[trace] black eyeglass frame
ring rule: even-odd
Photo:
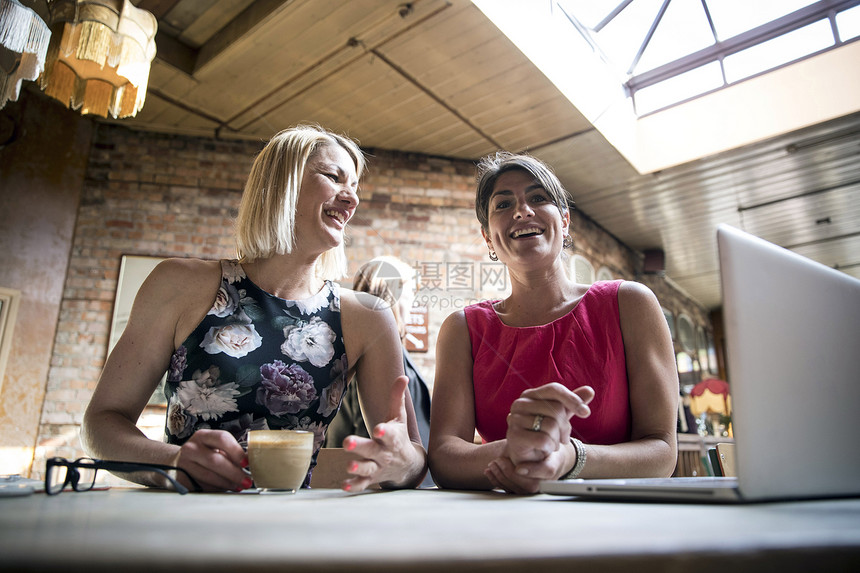
[[[123,472],[148,471],[157,473],[169,481],[175,490],[182,496],[190,491],[175,479],[169,475],[168,471],[175,471],[182,472],[192,485],[194,492],[201,492],[202,488],[187,471],[182,468],[167,465],[146,463],[104,460],[83,457],[73,461],[58,457],[47,459],[45,478],[45,494],[50,495],[56,495],[62,492],[67,485],[71,484],[73,490],[77,492],[89,491],[94,487],[97,470]],[[56,465],[67,468],[65,479],[61,487],[55,489],[51,487],[51,480],[53,469]],[[92,482],[81,483],[78,468],[85,468],[93,471]]]

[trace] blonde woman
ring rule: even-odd
[[[270,428],[306,429],[316,433],[314,464],[327,426],[336,412],[348,379],[357,373],[372,438],[351,437],[345,445],[358,459],[345,468],[344,490],[357,491],[379,482],[387,487],[415,487],[426,473],[426,454],[420,442],[401,361],[398,328],[391,311],[374,309],[364,294],[340,288],[333,280],[345,275],[344,232],[359,203],[358,186],[366,162],[355,142],[315,126],[300,126],[277,133],[256,158],[242,197],[236,225],[238,260],[209,261],[173,258],[160,263],[141,287],[123,335],[107,361],[85,416],[82,435],[87,450],[97,458],[172,465],[184,470],[207,491],[242,490],[254,485],[244,470],[248,460],[243,445],[248,430]],[[147,439],[134,424],[165,370],[168,405],[164,442]],[[147,485],[165,486],[157,474],[144,472],[126,477]]]

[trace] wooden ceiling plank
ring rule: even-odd
[[[179,37],[183,41],[196,48],[201,47],[217,33],[225,27],[250,6],[255,0],[223,0],[214,3],[210,2],[204,2],[205,10],[195,20],[185,27]]]
[[[243,114],[231,119],[231,124],[243,124],[242,115],[263,113],[257,106],[275,108],[278,101],[282,102],[300,93],[327,76],[340,71],[362,57],[367,55],[366,50],[375,43],[384,42],[387,35],[396,34],[407,24],[395,21],[396,25],[387,29],[379,22],[388,22],[392,20],[391,13],[394,7],[389,4],[389,8],[379,9],[362,17],[363,26],[359,30],[359,36],[367,39],[367,43],[353,46],[351,50],[341,50],[348,45],[346,34],[341,38],[339,43],[327,47],[328,55],[317,49],[326,61],[306,62],[301,65],[294,65],[292,70],[281,69],[280,79],[277,80],[279,87],[271,91]],[[359,15],[341,10],[329,17],[333,19],[331,26],[325,22],[320,24],[320,30],[313,27],[304,29],[298,37],[291,37],[291,45],[295,44],[297,53],[306,53],[309,49],[309,40],[316,38],[334,38],[325,28],[343,26],[342,21],[355,23]],[[264,60],[252,64],[261,68],[256,76],[272,78],[271,67]],[[432,6],[442,4],[435,1],[429,4],[423,2],[421,6]],[[359,3],[351,2],[342,6],[356,7]],[[284,46],[284,50],[289,54],[290,46]],[[292,73],[297,77],[288,79]],[[297,21],[303,21],[302,17],[297,17]],[[379,6],[378,1],[371,6]],[[307,41],[304,36],[309,36]]]
[[[242,38],[248,38],[256,28],[262,25],[277,12],[286,9],[289,5],[302,0],[256,0],[216,34],[211,37],[200,49],[195,71],[199,70],[209,64],[226,49]]]

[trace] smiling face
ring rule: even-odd
[[[560,210],[544,187],[527,171],[516,169],[501,174],[496,180],[489,198],[487,230],[481,230],[490,250],[495,251],[501,260],[507,264],[522,262],[554,261],[561,251],[569,222],[569,212]]]
[[[340,245],[343,241],[343,234],[347,223],[352,217],[359,202],[357,194],[358,182],[355,164],[347,151],[338,145],[328,144],[320,147],[308,160],[303,172],[302,180],[296,207],[295,229],[297,246],[308,248],[326,250]]]

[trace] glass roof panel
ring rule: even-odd
[[[819,21],[742,51],[728,56],[724,60],[724,64],[727,82],[731,83],[795,60],[824,49],[834,44],[834,39],[829,20],[819,20]]]
[[[636,92],[636,114],[642,115],[719,88],[724,85],[722,70],[718,62],[712,62],[705,65],[642,89]]]
[[[634,75],[660,66],[715,44],[715,40],[701,1],[680,1],[671,1],[656,29],[654,34],[634,70]]]
[[[558,3],[576,14],[577,19],[584,25],[589,28],[593,29],[621,3],[621,0],[565,0]]]
[[[711,63],[728,68],[721,70],[722,86],[765,72],[837,45],[830,28],[836,9],[835,22],[842,43],[860,37],[860,0],[553,0],[575,25],[570,31],[578,36],[582,33],[601,55],[605,63],[622,77],[627,93],[633,97],[637,113],[641,115],[658,100],[665,101],[664,107],[690,98],[692,93],[704,93],[716,89]],[[678,91],[672,102],[667,86],[656,90],[655,85],[664,82]],[[812,26],[808,23],[816,18],[823,19]]]
[[[594,35],[601,49],[609,60],[610,65],[616,67],[622,72],[627,73],[663,3],[663,0],[638,0],[631,3],[627,6],[601,30]],[[574,10],[573,14],[577,14],[575,5],[581,2],[568,2]]]
[[[860,5],[836,14],[836,20],[839,31],[840,39],[842,42],[855,38],[860,37]]]
[[[707,0],[707,5],[716,29],[719,41],[725,40],[786,15],[811,4],[815,3],[815,0]]]

